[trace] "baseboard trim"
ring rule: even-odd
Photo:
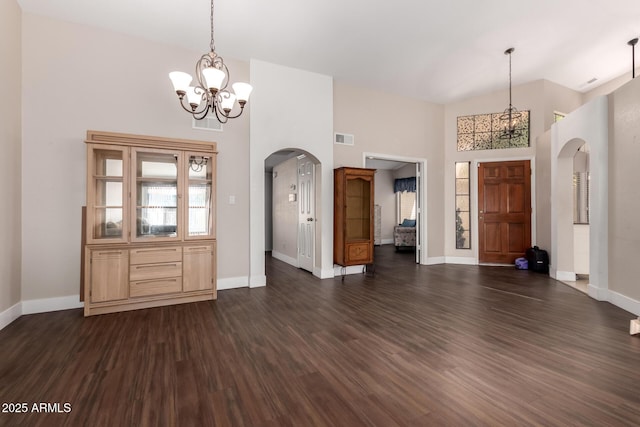
[[[79,300],[80,299],[79,295],[72,295],[68,296],[29,300],[22,301],[22,315],[64,310],[82,308],[84,307],[84,303]]]
[[[14,321],[22,315],[22,302],[19,302],[0,313],[0,331]]]
[[[334,265],[334,277],[339,277],[343,275],[359,274],[363,274],[364,270],[366,266],[364,265],[356,265],[345,267],[343,267],[339,265]]]
[[[266,275],[260,275],[258,276],[251,276],[249,279],[249,288],[265,287],[266,285]]]
[[[243,276],[239,277],[236,277],[220,279],[217,279],[217,291],[225,290],[241,288],[245,287],[249,287],[249,281],[247,276]]]
[[[587,287],[587,293],[590,297],[599,301],[608,301],[609,297],[609,291],[605,288],[599,288],[592,284],[588,284]]]
[[[635,315],[640,317],[640,301],[634,299],[613,291],[608,291],[609,296],[607,300],[614,305],[627,311]]]
[[[556,271],[555,274],[556,275],[555,279],[559,281],[576,281],[576,276],[575,272],[560,271]]]
[[[314,266],[313,275],[321,279],[326,279],[333,278],[335,277],[335,273],[333,269],[323,269],[315,267]]]
[[[445,264],[446,262],[446,257],[428,257],[425,265],[432,265]]]
[[[284,262],[297,268],[299,268],[299,266],[298,259],[296,258],[291,257],[274,250],[273,252],[272,250],[272,257],[279,260]]]
[[[445,257],[445,263],[450,264],[472,265],[478,265],[478,262],[476,258],[468,257]]]
[[[394,244],[394,239],[392,238],[388,239],[381,239],[381,245],[385,245]]]

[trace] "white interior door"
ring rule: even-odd
[[[299,215],[298,240],[298,263],[300,268],[308,271],[313,272],[315,226],[316,219],[315,216],[314,173],[314,164],[307,158],[298,159],[298,211]]]

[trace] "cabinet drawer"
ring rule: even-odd
[[[140,264],[177,262],[181,261],[182,255],[182,247],[164,247],[160,248],[139,248],[130,250],[130,264]]]
[[[91,260],[102,259],[107,259],[122,258],[126,259],[127,253],[127,249],[106,249],[102,250],[91,250],[90,254]]]
[[[185,246],[184,249],[184,255],[202,253],[212,253],[213,251],[213,245],[199,245],[195,246]]]
[[[172,263],[152,264],[130,265],[130,281],[134,281],[165,278],[176,277],[182,276],[182,262],[170,262]]]
[[[180,276],[171,278],[152,280],[132,282],[130,284],[130,290],[129,294],[131,298],[157,295],[182,292],[182,280]]]
[[[359,262],[364,264],[365,263],[371,263],[371,247],[369,243],[359,243],[355,244],[347,244],[347,263],[355,263]]]

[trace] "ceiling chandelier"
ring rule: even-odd
[[[509,106],[500,117],[500,127],[502,130],[500,134],[500,139],[513,139],[522,136],[522,130],[518,127],[522,115],[512,104],[511,70],[511,55],[515,50],[513,47],[506,50],[504,54],[509,56]]]
[[[225,123],[230,119],[239,117],[243,112],[253,87],[247,83],[237,82],[232,85],[234,93],[226,89],[229,82],[229,71],[221,56],[217,55],[215,51],[213,18],[214,12],[213,0],[211,0],[211,13],[210,18],[211,28],[210,51],[202,56],[196,64],[195,74],[197,82],[196,86],[191,86],[192,76],[185,72],[177,71],[169,73],[169,75],[182,107],[186,111],[192,114],[195,119],[200,120],[206,117],[211,111],[220,123]],[[231,115],[236,99],[240,107],[240,111],[235,115]]]

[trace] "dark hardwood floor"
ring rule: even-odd
[[[549,425],[640,426],[640,338],[627,335],[632,315],[607,303],[597,301],[543,275],[509,268],[447,265],[419,266],[413,263],[413,253],[395,253],[392,247],[377,247],[375,276],[356,275],[320,281],[306,272],[267,257],[268,288],[223,290],[216,301],[83,318],[81,309],[23,316],[0,332],[0,402],[29,404],[28,414],[0,413],[0,426],[307,426],[481,426]],[[71,404],[69,413],[31,413],[35,402]]]

